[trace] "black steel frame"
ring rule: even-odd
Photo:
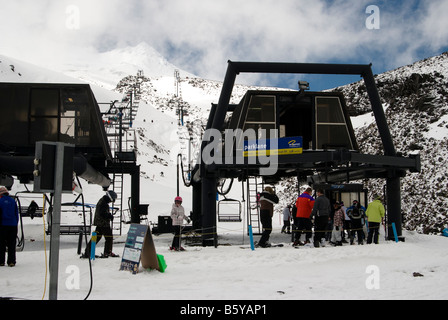
[[[384,150],[384,155],[370,155],[352,151],[344,150],[304,152],[300,155],[291,155],[278,157],[279,176],[296,175],[300,178],[307,177],[310,184],[348,182],[352,180],[372,178],[386,178],[386,192],[389,224],[395,223],[398,236],[402,237],[401,204],[401,184],[400,179],[406,175],[406,171],[415,172],[420,172],[420,159],[418,155],[406,157],[397,154],[389,129],[370,65],[342,64],[277,63],[263,62],[237,62],[229,61],[220,97],[218,103],[212,106],[206,129],[222,130],[227,112],[231,111],[230,99],[237,75],[243,73],[320,74],[360,75],[364,80]],[[236,177],[243,179],[258,175],[261,164],[217,164],[205,165],[201,160],[200,169],[201,182],[193,184],[193,201],[200,199],[200,210],[202,218],[203,245],[217,245],[216,198],[217,186],[217,178]],[[209,142],[203,141],[200,155]]]

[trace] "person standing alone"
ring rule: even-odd
[[[274,207],[274,204],[277,204],[279,201],[278,197],[275,195],[273,189],[270,187],[266,187],[264,191],[260,195],[260,218],[263,228],[262,235],[258,243],[258,246],[263,247],[270,247],[270,244],[268,242],[270,235],[272,231],[272,219]]]
[[[95,211],[94,221],[93,225],[97,226],[96,227],[96,231],[97,235],[96,243],[100,243],[99,242],[104,235],[105,239],[104,253],[101,257],[105,258],[110,257],[119,257],[112,252],[113,244],[113,234],[111,226],[111,221],[113,220],[113,216],[110,210],[109,203],[113,203],[117,199],[117,195],[114,191],[110,190],[98,201]],[[90,258],[91,252],[91,240],[87,246],[85,252],[80,258]]]
[[[189,224],[190,220],[185,214],[185,210],[182,204],[183,199],[181,197],[177,196],[171,210],[171,214],[172,224],[174,232],[174,235],[170,249],[171,250],[180,251],[184,251],[184,249],[181,245],[181,241],[183,221],[186,220]]]
[[[5,260],[6,248],[7,250],[7,263],[9,267],[14,267],[16,264],[16,241],[18,230],[18,225],[19,217],[18,208],[16,202],[13,198],[9,196],[9,193],[6,187],[2,186],[0,188],[0,266],[5,266]]]
[[[372,243],[378,244],[379,232],[380,224],[384,223],[383,219],[385,214],[385,209],[381,201],[381,197],[375,194],[374,199],[368,206],[366,211],[366,215],[368,220],[368,226],[369,232],[368,230],[367,245]]]

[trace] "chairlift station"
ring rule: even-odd
[[[192,215],[195,229],[201,229],[203,246],[217,245],[217,202],[218,182],[223,179],[236,179],[248,183],[253,178],[260,178],[265,184],[274,184],[284,177],[297,177],[298,182],[313,185],[348,185],[351,181],[375,178],[385,179],[388,222],[396,224],[398,235],[401,236],[401,191],[400,180],[408,172],[420,172],[420,159],[418,155],[406,157],[396,152],[380,100],[370,65],[277,63],[237,62],[229,61],[219,101],[212,105],[206,129],[218,130],[224,138],[226,130],[252,130],[257,133],[266,129],[267,135],[263,137],[257,136],[256,142],[279,140],[278,156],[269,158],[269,165],[275,165],[276,171],[268,175],[262,173],[267,164],[237,148],[232,148],[233,154],[226,154],[224,143],[221,151],[215,151],[223,160],[213,163],[206,163],[201,159],[192,171],[189,183],[193,189],[193,207]],[[0,83],[0,107],[3,115],[0,121],[0,172],[2,183],[12,185],[10,177],[16,176],[23,184],[33,180],[35,146],[38,141],[52,141],[69,143],[75,146],[73,171],[79,176],[106,189],[117,179],[115,175],[130,174],[132,178],[131,221],[139,224],[145,207],[140,204],[139,167],[136,163],[135,145],[129,150],[124,150],[121,139],[125,133],[120,129],[114,134],[120,142],[112,148],[100,110],[89,85],[53,84]],[[383,155],[361,154],[342,93],[330,92],[313,92],[306,90],[306,83],[300,82],[300,90],[248,90],[238,105],[229,104],[236,76],[241,73],[338,74],[360,75],[364,79],[384,151]],[[111,114],[119,115],[122,110],[111,104]],[[204,139],[201,148],[201,156],[211,141]],[[292,151],[283,150],[282,143],[294,146]],[[119,118],[119,128],[123,128],[123,118]],[[237,162],[236,156],[241,156]]]
[[[204,232],[203,245],[217,245],[216,201],[217,183],[221,178],[237,178],[243,182],[253,177],[261,177],[265,183],[274,184],[282,177],[296,176],[299,182],[307,183],[313,186],[325,184],[330,185],[347,184],[355,180],[375,178],[382,178],[386,180],[386,198],[389,224],[394,223],[401,238],[401,189],[400,180],[408,172],[420,172],[420,159],[418,155],[405,157],[396,152],[386,120],[370,65],[329,64],[275,63],[240,62],[229,61],[220,97],[218,103],[212,106],[206,129],[220,130],[224,135],[226,129],[234,130],[259,129],[274,129],[279,140],[298,137],[302,137],[302,151],[298,153],[278,153],[278,157],[271,159],[277,168],[275,173],[263,176],[259,170],[267,165],[244,156],[244,163],[224,159],[219,163],[206,164],[202,161],[193,176],[193,210],[201,213],[202,225]],[[294,91],[248,91],[238,105],[231,105],[230,100],[236,77],[239,73],[323,74],[360,75],[364,80],[384,150],[384,155],[376,155],[362,154],[359,150],[343,95],[339,93],[322,92]],[[203,141],[202,152],[206,148],[210,141]],[[224,158],[228,156],[223,149],[222,154]],[[388,232],[390,238],[393,232]]]

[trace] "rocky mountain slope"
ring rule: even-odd
[[[375,76],[377,85],[397,152],[408,154],[412,152],[420,152],[422,169],[420,174],[412,173],[402,179],[402,210],[406,217],[404,225],[407,229],[419,231],[425,233],[440,233],[448,224],[447,210],[448,206],[448,100],[447,92],[448,78],[448,53],[446,52],[438,56],[426,59],[404,67]],[[359,82],[335,89],[345,94],[350,111],[353,116],[371,112],[363,82]],[[376,123],[371,123],[356,129],[356,133],[361,150],[365,153],[382,154]],[[367,182],[368,189],[381,194],[384,181],[372,181]]]

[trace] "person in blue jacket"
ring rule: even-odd
[[[6,248],[8,253],[7,258],[7,262],[8,266],[13,267],[16,265],[16,240],[18,231],[18,227],[19,217],[18,208],[16,202],[13,198],[9,196],[9,193],[6,187],[0,185],[0,266],[4,266],[5,262]]]
[[[365,221],[366,216],[365,213],[366,209],[359,204],[358,200],[354,200],[353,205],[347,208],[347,214],[351,221],[350,242],[352,246],[354,243],[354,238],[356,233],[357,239],[359,245],[362,245],[364,240],[365,236],[363,228]]]

